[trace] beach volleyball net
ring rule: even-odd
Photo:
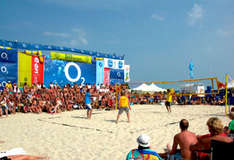
[[[128,83],[121,83],[120,85],[116,85],[116,91],[119,92],[126,90],[130,91],[132,93],[144,94],[148,93],[151,94],[162,93],[166,93],[168,89],[176,95],[178,96],[187,95],[195,95],[199,96],[212,95],[219,94],[220,88],[220,83],[216,77],[212,78],[195,79],[187,80],[170,81],[152,82],[138,82],[132,83],[134,82]]]

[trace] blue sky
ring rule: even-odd
[[[194,78],[218,77],[223,82],[227,73],[234,77],[234,0],[0,0],[0,39],[13,40],[17,40],[27,42],[57,45],[97,51],[108,53],[115,53],[118,55],[125,55],[126,63],[131,65],[131,82],[148,81],[160,81],[189,79],[189,71],[188,66],[191,59],[194,65]]]

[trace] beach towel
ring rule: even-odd
[[[178,153],[171,155],[170,156],[169,160],[183,160],[183,157],[182,159],[181,153],[178,152]]]
[[[25,155],[26,153],[23,148],[16,148],[6,151],[0,151],[0,158],[7,156],[21,155]]]
[[[130,151],[127,156],[126,160],[162,160],[162,159],[155,151],[148,149],[141,150],[135,149],[134,149]]]

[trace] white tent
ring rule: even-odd
[[[144,83],[139,86],[133,89],[133,90],[142,91],[148,91],[149,86]]]
[[[232,80],[232,81],[228,83],[227,88],[234,88],[234,80]]]
[[[140,91],[155,92],[161,92],[166,91],[166,90],[159,87],[154,84],[149,85],[142,83],[144,84],[142,84],[139,86],[133,89],[134,90]]]
[[[153,84],[149,85],[149,89],[148,87],[149,91],[156,92],[162,92],[167,90],[165,89],[163,89],[159,87],[152,83]]]

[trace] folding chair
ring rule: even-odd
[[[212,140],[211,143],[211,160],[229,160],[233,159],[233,158],[234,152],[233,154],[234,148],[234,142],[228,143],[215,140]]]

